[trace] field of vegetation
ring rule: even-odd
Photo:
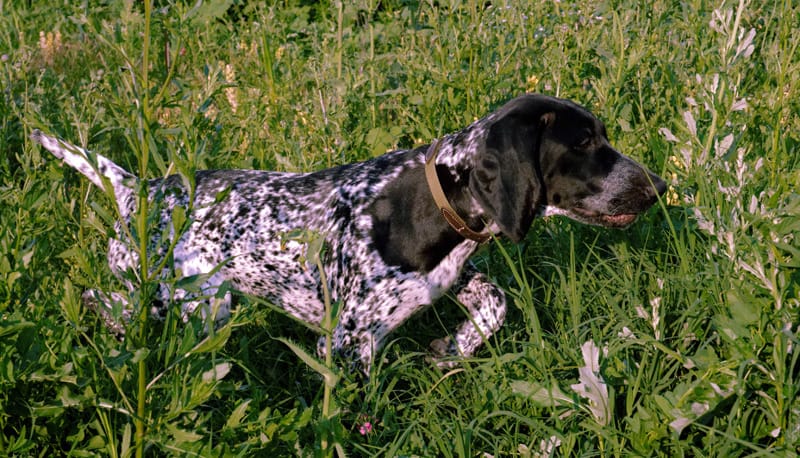
[[[793,1],[616,0],[492,1],[474,0],[238,1],[80,2],[0,2],[0,456],[497,456],[798,456],[800,432],[800,182],[800,4]],[[105,262],[106,243],[118,215],[110,198],[27,139],[34,127],[98,151],[140,176],[149,178],[209,168],[252,168],[308,172],[422,144],[461,128],[525,91],[573,98],[606,122],[612,144],[670,181],[667,196],[627,230],[587,227],[559,217],[537,220],[524,243],[493,242],[477,254],[476,265],[505,289],[512,303],[506,324],[475,356],[443,371],[427,361],[428,343],[452,330],[465,313],[453,299],[443,299],[393,334],[368,379],[313,357],[317,334],[257,298],[238,296],[232,321],[208,334],[198,318],[184,326],[177,312],[158,322],[145,314],[154,279],[140,275],[129,299],[138,306],[124,342],[117,340],[79,299],[84,289],[124,290]],[[136,215],[136,230],[148,230],[147,213]]]

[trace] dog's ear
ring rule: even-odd
[[[495,122],[491,127],[487,136],[485,147],[477,152],[474,165],[470,178],[470,190],[489,216],[499,227],[503,233],[516,243],[524,238],[535,216],[543,189],[540,179],[540,149],[545,129],[552,124],[555,114],[551,112],[539,114],[533,118],[512,112]]]
[[[521,164],[517,165],[515,160],[507,155],[495,149],[487,149],[478,153],[475,165],[471,173],[470,182],[470,190],[484,209],[487,215],[497,224],[503,233],[515,242],[521,241],[526,234],[532,222],[534,215],[534,201],[537,185],[534,170],[530,166]]]

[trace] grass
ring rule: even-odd
[[[800,363],[797,350],[800,271],[800,158],[800,69],[795,2],[613,1],[516,2],[361,0],[354,2],[158,2],[151,11],[135,2],[0,3],[0,341],[0,456],[287,456],[795,456],[800,449]],[[241,297],[233,321],[207,336],[200,321],[183,326],[176,315],[161,323],[145,317],[130,326],[134,337],[119,343],[79,301],[84,288],[122,289],[105,264],[105,242],[117,218],[112,201],[26,139],[34,126],[97,150],[143,177],[222,167],[310,171],[417,145],[458,129],[526,90],[576,99],[606,121],[613,144],[671,181],[669,196],[626,231],[591,228],[557,218],[537,221],[523,244],[499,243],[482,250],[475,262],[506,290],[513,303],[506,324],[476,356],[445,373],[425,362],[427,342],[448,332],[464,316],[458,305],[446,299],[395,333],[368,381],[309,357],[318,335],[253,298]],[[131,299],[146,305],[151,282],[144,268]],[[151,231],[146,210],[137,217],[137,234]]]

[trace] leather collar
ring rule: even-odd
[[[484,243],[491,239],[492,234],[486,230],[479,232],[473,231],[451,206],[443,190],[437,174],[435,162],[439,149],[440,141],[434,140],[426,153],[425,172],[428,185],[434,200],[442,215],[445,220],[458,234],[467,239],[480,243]]]

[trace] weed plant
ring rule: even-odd
[[[587,1],[526,2],[361,0],[353,1],[165,2],[0,2],[0,455],[17,456],[796,456],[800,446],[799,285],[800,185],[800,35],[796,34],[800,7],[793,1]],[[507,323],[477,354],[445,372],[426,362],[426,345],[465,318],[458,304],[446,298],[394,334],[367,380],[312,355],[318,335],[257,298],[239,296],[231,322],[209,333],[199,317],[184,325],[176,312],[160,322],[146,316],[156,268],[169,257],[156,257],[145,244],[158,203],[143,205],[128,229],[146,262],[130,279],[138,288],[126,293],[138,312],[124,341],[117,340],[79,300],[83,289],[124,290],[105,264],[105,245],[119,218],[113,200],[27,140],[34,127],[97,150],[143,178],[179,174],[191,190],[195,169],[236,168],[312,171],[418,145],[461,128],[526,90],[570,98],[588,107],[606,122],[612,143],[666,178],[672,184],[666,198],[626,230],[599,229],[556,218],[536,221],[524,243],[495,242],[481,251],[475,262],[507,291],[512,304]],[[310,242],[309,263],[325,248],[314,234],[295,234]],[[173,214],[175,232],[184,229],[192,211]],[[168,283],[191,288],[177,273]],[[329,304],[330,325],[334,325],[336,304]]]

